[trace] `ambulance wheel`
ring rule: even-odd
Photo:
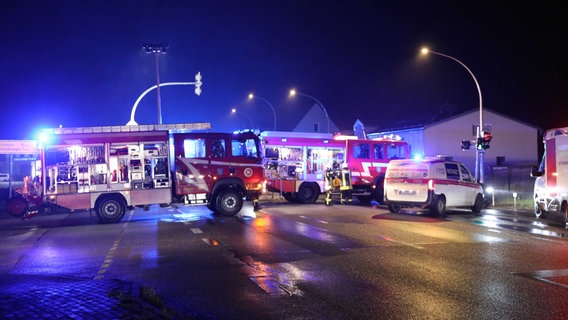
[[[543,210],[542,209],[539,204],[535,202],[534,207],[534,211],[536,218],[546,218],[547,212]]]
[[[303,183],[300,187],[298,192],[296,196],[299,202],[304,204],[317,202],[318,196],[319,196],[318,189],[313,183]]]
[[[484,202],[483,197],[480,193],[476,197],[474,204],[472,207],[472,212],[477,215],[480,215],[480,213],[483,207]]]
[[[220,192],[216,198],[215,212],[225,216],[233,216],[237,214],[241,209],[243,205],[243,199],[239,192],[235,190],[231,189],[225,189]]]
[[[399,205],[395,205],[391,204],[389,205],[388,206],[388,210],[392,213],[397,213],[399,212],[401,207]]]
[[[444,195],[440,195],[437,199],[432,208],[433,213],[436,215],[441,216],[445,215],[446,209],[446,200]]]
[[[566,207],[563,212],[564,212],[565,228],[568,229],[568,207]]]
[[[565,224],[565,228],[568,229],[568,203],[564,202],[563,202],[561,206],[561,212],[563,213]]]
[[[97,215],[99,219],[102,223],[111,223],[120,221],[124,216],[126,212],[126,206],[124,202],[119,197],[113,196],[105,196],[98,200],[95,206],[95,210]]]

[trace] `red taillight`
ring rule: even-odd
[[[435,186],[434,181],[435,180],[429,180],[428,183],[428,190],[434,190],[434,184]]]

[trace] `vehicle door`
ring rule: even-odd
[[[449,162],[444,163],[446,175],[446,180],[443,185],[444,185],[447,206],[458,206],[462,204],[465,198],[464,193],[464,189],[461,182],[459,167],[457,163]]]
[[[463,164],[459,164],[461,183],[463,191],[463,201],[464,205],[469,205],[474,203],[479,190],[478,186],[475,182],[471,174],[467,168]]]

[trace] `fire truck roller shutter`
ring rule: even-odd
[[[321,191],[317,183],[309,182],[305,182],[300,185],[300,186],[296,195],[297,200],[301,203],[307,204],[308,203],[315,203],[317,200]]]

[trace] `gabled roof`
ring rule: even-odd
[[[379,131],[393,131],[413,129],[417,129],[430,127],[438,125],[472,113],[479,113],[479,109],[474,109],[457,114],[453,114],[447,113],[445,114],[441,113],[428,117],[422,117],[411,119],[407,119],[395,122],[393,127],[380,129]],[[484,113],[489,112],[494,114],[536,129],[541,130],[543,129],[539,127],[500,113],[488,108],[484,108],[483,111]]]

